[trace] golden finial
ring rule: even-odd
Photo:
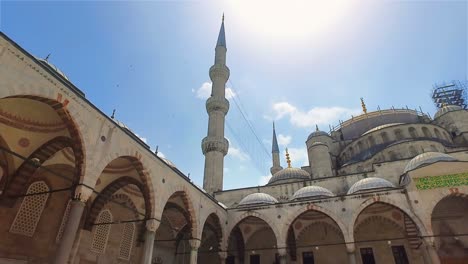
[[[289,155],[287,147],[286,149],[286,158],[288,166],[288,168],[291,168],[291,161]]]
[[[222,22],[224,22],[224,14],[223,12],[222,18]]]
[[[362,109],[365,114],[367,114],[367,110],[366,106],[362,97],[360,98],[361,102]]]

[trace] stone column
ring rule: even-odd
[[[221,264],[225,264],[226,262],[227,257],[228,255],[226,251],[220,251],[219,253],[218,251],[220,262]]]
[[[159,226],[160,222],[159,222],[154,219],[151,219],[146,221],[145,241],[144,244],[143,249],[143,253],[141,259],[141,264],[151,264],[152,260],[154,244],[155,236],[156,231]]]
[[[91,195],[93,191],[87,187],[83,185],[81,185],[76,188],[74,196],[71,201],[69,214],[58,248],[55,254],[54,260],[53,264],[63,264],[68,262],[73,245],[79,226],[86,202]]]
[[[348,243],[347,242],[346,247],[348,258],[348,263],[351,264],[356,264],[355,243]]]
[[[201,243],[200,239],[190,239],[189,242],[191,248],[190,255],[190,264],[196,264],[197,262],[198,254],[198,250],[200,246]]]
[[[427,254],[432,264],[440,264],[440,261],[433,238],[425,237],[427,238],[423,238],[423,242],[424,242],[426,248]]]
[[[284,248],[280,248],[278,249],[279,261],[280,264],[287,264],[287,251],[285,247]]]

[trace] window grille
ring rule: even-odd
[[[124,226],[119,252],[119,258],[127,260],[129,260],[131,255],[131,251],[133,246],[134,237],[135,229],[135,224],[133,223],[126,223]]]
[[[93,238],[92,243],[91,250],[96,253],[104,253],[104,252],[106,248],[110,231],[111,225],[109,224],[99,224],[100,223],[108,223],[112,222],[112,216],[109,210],[103,210],[105,211],[101,211],[97,219],[97,221],[95,222],[100,225],[95,225]]]

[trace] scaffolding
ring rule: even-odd
[[[468,108],[467,107],[467,93],[468,81],[461,81],[455,80],[450,82],[445,82],[433,85],[432,98],[437,108],[441,108],[445,105],[456,105],[460,106],[464,109]]]

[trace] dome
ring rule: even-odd
[[[274,204],[279,202],[275,199],[275,198],[268,194],[262,193],[254,193],[249,195],[248,195],[242,199],[239,203],[239,206],[258,205],[265,204]]]
[[[388,123],[390,124],[386,124],[375,127],[369,130],[362,134],[362,136],[385,128],[399,125],[403,124],[404,123]]]
[[[404,173],[406,173],[413,170],[425,165],[427,165],[435,163],[439,161],[456,161],[458,160],[448,154],[437,152],[428,152],[420,154],[409,161],[405,168]]]
[[[462,110],[464,109],[460,106],[456,105],[448,105],[444,106],[437,111],[434,116],[434,119],[436,119],[441,116],[445,114],[446,113],[454,111]]]
[[[318,186],[306,186],[296,191],[292,197],[292,200],[304,198],[321,197],[331,197],[335,196],[332,192],[325,188]]]
[[[308,136],[307,140],[309,140],[314,137],[319,136],[329,136],[328,133],[327,133],[323,131],[317,130],[313,132]]]
[[[377,189],[391,188],[395,188],[395,186],[390,182],[384,179],[375,177],[371,177],[360,180],[352,185],[347,194],[353,194],[362,191]]]
[[[35,57],[40,63],[51,69],[61,76],[62,77],[68,81],[69,81],[69,78],[59,69],[54,65],[46,60],[41,58]]]
[[[283,169],[274,174],[269,181],[268,184],[271,184],[278,181],[285,180],[295,179],[300,180],[306,180],[310,179],[310,176],[308,172],[302,169],[298,168],[288,168],[290,167]]]

